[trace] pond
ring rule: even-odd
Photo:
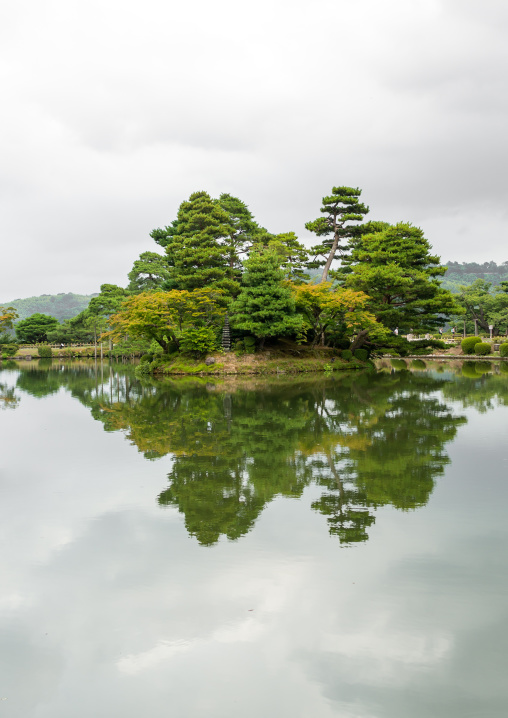
[[[257,718],[268,716],[328,718],[495,718],[506,715],[508,622],[507,487],[508,365],[483,362],[429,364],[422,361],[383,360],[375,371],[229,380],[190,378],[138,381],[130,364],[42,361],[0,365],[0,509],[1,513],[0,672],[0,714],[6,718],[166,718]]]

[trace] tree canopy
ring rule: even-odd
[[[230,309],[232,325],[249,333],[261,340],[261,347],[266,338],[299,334],[303,328],[303,318],[296,313],[295,301],[290,288],[284,281],[284,272],[280,266],[280,258],[275,250],[271,248],[252,252],[249,258],[245,263],[245,272],[243,278],[243,286],[237,299],[231,305]]]
[[[349,239],[354,236],[354,225],[350,222],[360,222],[370,209],[360,201],[361,189],[343,186],[332,188],[332,194],[322,198],[321,213],[325,215],[307,223],[304,227],[321,238],[321,243],[312,248],[311,252],[314,256],[313,266],[324,266],[321,281],[327,281],[331,266],[338,253],[346,249],[340,244],[345,240]]]
[[[16,337],[20,342],[28,344],[46,342],[48,339],[47,335],[51,330],[55,329],[58,324],[58,320],[54,317],[49,316],[41,313],[35,313],[26,319],[19,321],[16,325]]]
[[[446,318],[461,311],[451,294],[440,286],[439,278],[447,271],[440,264],[439,257],[430,254],[430,245],[422,230],[407,223],[399,223],[383,230],[364,236],[352,250],[350,264],[351,273],[347,276],[346,285],[358,291],[362,291],[370,297],[368,306],[379,321],[389,328],[408,332],[432,329],[443,324]]]
[[[215,335],[213,327],[225,313],[222,289],[211,289],[178,290],[146,292],[131,296],[124,302],[120,311],[110,317],[111,329],[110,335],[118,340],[127,334],[133,337],[138,337],[157,342],[165,353],[169,353],[173,344],[176,349],[182,345],[192,347],[192,336],[196,337],[196,329],[205,330],[204,334],[211,342]]]

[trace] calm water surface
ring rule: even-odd
[[[507,507],[508,365],[383,362],[377,373],[220,382],[212,379],[136,380],[132,366],[39,361],[0,366],[0,715],[6,718],[167,718],[286,718],[504,718],[508,713],[508,612]]]

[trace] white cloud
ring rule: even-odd
[[[318,214],[321,197],[335,184],[361,186],[373,217],[421,224],[438,253],[459,260],[476,259],[504,261],[507,104],[504,89],[508,51],[504,40],[508,15],[502,3],[490,2],[479,11],[474,4],[457,0],[330,2],[262,2],[243,6],[228,0],[215,3],[170,4],[153,0],[143,3],[26,2],[11,4],[4,12],[0,69],[4,91],[0,139],[3,161],[0,169],[2,260],[11,271],[3,273],[0,301],[45,291],[96,291],[103,281],[123,283],[135,257],[150,246],[149,230],[173,220],[179,203],[196,189],[237,193],[250,205],[261,223],[275,230],[291,229],[304,236],[304,223]],[[466,224],[475,240],[465,242],[457,226]],[[486,236],[485,217],[491,229]]]

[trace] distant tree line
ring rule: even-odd
[[[46,294],[20,299],[16,299],[8,302],[8,305],[13,307],[17,312],[20,321],[36,313],[47,314],[55,318],[60,322],[73,317],[77,315],[87,307],[90,299],[97,294],[87,295],[83,295],[71,293],[61,293],[56,295],[50,295]]]
[[[503,281],[508,281],[508,261],[502,263],[498,265],[495,261],[486,262],[482,264],[474,262],[466,262],[462,263],[451,261],[447,262],[447,270],[442,283],[443,287],[454,293],[460,293],[460,286],[465,286],[473,284],[478,279],[489,282],[493,288],[499,287]]]

